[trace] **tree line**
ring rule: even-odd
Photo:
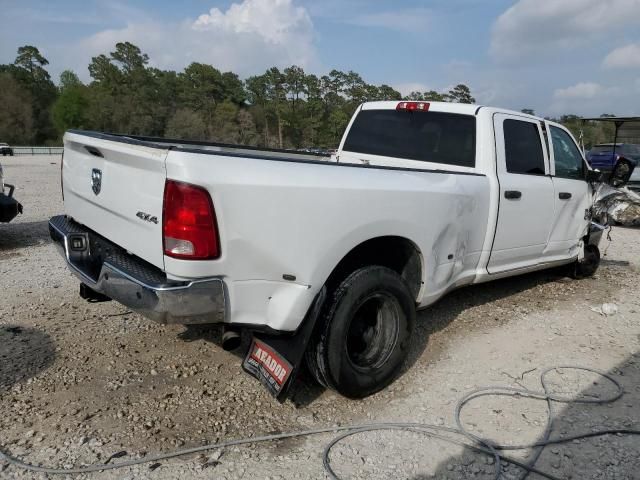
[[[319,147],[335,148],[356,107],[362,102],[378,100],[415,100],[475,103],[468,85],[460,84],[446,92],[428,91],[415,91],[405,96],[390,86],[368,84],[358,73],[333,70],[323,77],[307,73],[300,67],[294,65],[281,70],[273,66],[262,74],[243,79],[233,72],[223,72],[211,65],[194,62],[179,72],[150,67],[148,55],[130,41],[115,44],[115,50],[92,58],[88,68],[91,81],[85,84],[70,70],[63,71],[56,86],[46,68],[49,63],[36,47],[28,45],[18,48],[16,59],[12,64],[0,65],[0,104],[4,112],[0,117],[0,141],[16,144],[59,145],[64,131],[73,128],[142,135],[283,148]],[[600,137],[599,126],[593,125],[593,137]],[[572,122],[575,116],[566,116]]]

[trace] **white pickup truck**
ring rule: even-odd
[[[66,215],[51,218],[49,231],[81,284],[81,296],[93,301],[113,299],[161,323],[224,323],[224,347],[237,347],[242,329],[253,334],[243,366],[282,400],[304,359],[318,382],[349,397],[363,397],[381,389],[395,379],[407,354],[417,308],[425,308],[456,287],[567,264],[576,277],[593,274],[599,263],[598,245],[603,227],[590,220],[596,172],[590,169],[571,134],[561,125],[521,113],[476,105],[389,101],[366,103],[356,110],[334,157],[239,146],[75,131],[65,133],[62,178]]]

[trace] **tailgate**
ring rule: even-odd
[[[162,213],[164,186],[166,177],[165,162],[168,150],[118,140],[117,136],[102,135],[96,136],[69,132],[64,136],[63,184],[65,212],[75,220],[137,256],[164,270],[162,238]]]

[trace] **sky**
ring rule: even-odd
[[[231,70],[243,77],[262,73],[273,65],[284,67],[294,64],[320,76],[333,69],[357,71],[368,83],[389,84],[406,94],[413,90],[447,90],[460,82],[469,85],[478,103],[514,109],[531,108],[541,116],[617,114],[640,115],[640,0],[201,0],[143,0],[126,2],[119,0],[0,0],[2,24],[0,31],[0,64],[13,62],[18,46],[29,44],[38,47],[51,64],[47,67],[56,82],[61,71],[71,68],[85,81],[90,81],[87,66],[92,56],[113,51],[116,42],[130,41],[149,54],[153,67],[180,70],[193,61],[208,63],[223,71]]]

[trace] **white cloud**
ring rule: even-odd
[[[70,55],[77,57],[76,63],[86,65],[91,56],[112,51],[116,42],[129,41],[139,46],[144,52],[149,54],[152,64],[160,68],[181,69],[192,62],[209,63],[222,70],[231,70],[242,76],[259,73],[274,65],[280,67],[295,64],[306,68],[317,67],[318,62],[314,40],[314,26],[305,8],[295,6],[292,0],[244,0],[240,3],[234,3],[225,11],[215,8],[193,20],[186,20],[174,23],[166,23],[150,21],[129,23],[125,28],[102,31],[86,39],[75,49],[70,49]]]
[[[556,89],[553,94],[554,98],[561,99],[590,99],[602,94],[606,90],[603,86],[594,82],[581,82],[571,86],[561,89]]]
[[[346,22],[347,23],[360,26],[384,28],[397,30],[408,31],[416,30],[421,31],[430,23],[431,17],[431,11],[426,8],[414,8],[410,9],[398,10],[375,13],[364,14],[357,16],[353,19]]]
[[[565,50],[585,44],[594,39],[603,37],[614,28],[618,29],[630,25],[640,25],[640,0],[520,0],[499,16],[493,26],[490,51],[494,58],[505,60],[514,60],[536,54],[553,54],[560,50]]]
[[[628,87],[623,88],[619,85],[613,86],[606,86],[596,82],[581,82],[565,88],[556,89],[553,94],[553,100],[547,112],[555,115],[576,112],[589,112],[594,115],[606,112],[610,113],[613,111],[620,113],[618,110],[622,108],[626,114],[628,111]]]
[[[239,35],[246,34],[256,35],[270,43],[283,45],[299,36],[306,37],[313,28],[309,15],[304,7],[294,7],[291,0],[245,0],[240,4],[232,4],[227,11],[223,12],[217,8],[212,8],[208,14],[200,15],[193,25],[194,29],[204,31],[222,31],[226,33]]]
[[[603,62],[603,65],[608,68],[636,68],[640,67],[640,44],[636,43],[617,48],[611,51],[605,58]]]

